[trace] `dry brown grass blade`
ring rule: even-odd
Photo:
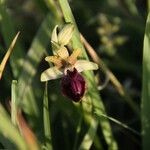
[[[124,98],[130,106],[134,111],[134,113],[135,111],[138,115],[140,111],[139,110],[136,103],[134,102],[126,92],[124,88],[117,78],[116,77],[112,72],[105,64],[102,60],[97,54],[93,48],[84,37],[82,34],[80,34],[81,40],[83,43],[87,51],[93,60],[93,61],[99,65],[103,72],[107,74],[111,82],[119,94],[120,96],[124,97]]]
[[[29,150],[40,150],[40,148],[39,148],[37,140],[35,135],[30,128],[23,117],[21,112],[20,110],[17,114],[17,123],[20,130],[25,140],[28,145]]]
[[[14,47],[18,37],[20,33],[19,31],[14,38],[8,50],[7,51],[7,52],[4,57],[0,65],[0,80],[1,80],[3,72],[7,62]]]

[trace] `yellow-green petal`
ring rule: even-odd
[[[56,25],[52,32],[51,41],[58,43],[58,39],[57,32],[58,25]]]

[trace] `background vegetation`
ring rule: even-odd
[[[89,0],[70,0],[68,5],[67,0],[60,0],[56,1],[50,0],[0,0],[0,62],[1,62],[14,37],[19,30],[20,34],[9,60],[5,68],[2,79],[0,81],[0,101],[2,105],[0,105],[0,149],[17,149],[62,149],[66,150],[77,149],[95,149],[99,150],[114,149],[128,150],[148,149],[150,145],[148,140],[150,136],[149,129],[150,122],[149,115],[150,85],[149,74],[150,59],[149,50],[149,18],[147,22],[146,34],[145,32],[146,20],[148,13],[148,2],[141,0],[97,0],[93,1]],[[45,56],[52,54],[50,39],[53,28],[57,24],[61,27],[67,22],[74,22],[74,17],[76,22],[75,34],[72,40],[73,47],[82,47],[83,53],[82,58],[92,60],[99,64],[100,69],[94,73],[95,78],[92,72],[86,72],[84,75],[88,83],[89,87],[88,91],[81,104],[75,104],[70,100],[62,96],[60,88],[60,80],[51,81],[46,84],[40,82],[40,73],[50,66],[44,60]],[[10,120],[10,100],[14,102],[14,105],[11,104],[12,109],[11,115],[16,116],[19,123],[16,123],[15,119]],[[85,39],[81,41],[85,44],[85,49],[80,41],[78,29]],[[15,111],[22,109],[24,117],[17,115]],[[105,89],[100,90],[101,86],[106,83]],[[27,126],[28,130],[26,135],[24,132]],[[142,64],[143,66],[143,81],[142,78]],[[70,11],[69,4],[73,14],[73,17]],[[142,102],[142,116],[140,115],[141,109]],[[31,138],[31,143],[26,139]],[[93,48],[97,55],[93,54]],[[144,50],[143,47],[143,38],[144,39]],[[143,125],[140,124],[143,119]],[[143,139],[141,134],[143,130]],[[88,46],[89,42],[92,47]],[[33,145],[33,147],[28,146],[26,145]],[[143,85],[143,93],[142,90],[142,83]]]

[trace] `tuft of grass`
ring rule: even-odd
[[[0,127],[0,134],[1,134],[7,139],[8,139],[17,146],[18,149],[23,150],[27,150],[27,146],[25,141],[24,140],[24,139],[19,132],[19,130],[14,125],[11,121],[10,117],[9,116],[2,105],[0,103],[0,116],[1,120]],[[7,145],[6,146],[7,148]]]

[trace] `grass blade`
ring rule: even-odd
[[[5,7],[6,0],[2,0],[4,1],[0,1],[0,16],[1,30],[4,40],[6,46],[9,47],[9,45],[16,32],[14,27],[12,19],[8,13],[7,10],[6,5]],[[23,59],[25,55],[24,56],[24,52],[21,46],[18,41],[18,43],[15,47],[15,54],[12,53],[12,55],[10,59],[10,62],[12,69],[13,74],[16,78],[19,74],[21,65],[20,60],[22,60]]]
[[[35,135],[28,125],[23,116],[20,110],[19,112],[18,110],[17,115],[17,123],[19,128],[21,132],[23,137],[24,137],[24,139],[26,142],[28,146],[28,150],[40,150],[40,147],[38,143],[37,139]]]
[[[141,108],[142,116],[142,126],[143,142],[143,150],[148,150],[150,147],[150,141],[149,143],[150,135],[150,14],[149,12],[147,19],[145,32],[144,39],[143,56],[143,76],[142,93],[142,104]]]
[[[19,31],[17,34],[11,43],[11,44],[4,57],[0,65],[0,80],[1,80],[4,69],[8,60],[10,56],[10,54],[11,54],[16,42],[19,35]]]
[[[43,115],[44,121],[43,119],[44,126],[45,140],[45,144],[48,150],[52,150],[53,148],[52,149],[51,135],[50,118],[49,111],[48,98],[47,83],[46,81],[45,88],[44,96],[43,103]]]
[[[55,0],[44,0],[48,8],[53,14],[56,20],[58,20],[58,22],[61,22],[62,21],[61,18],[60,12],[57,10],[60,10],[56,7],[56,3]]]
[[[11,119],[13,124],[16,125],[16,121],[17,111],[17,103],[18,105],[17,98],[17,81],[15,80],[12,81],[11,94],[12,94],[11,97]]]
[[[135,130],[131,128],[125,124],[114,118],[109,116],[107,116],[103,114],[99,114],[95,112],[95,113],[100,119],[103,118],[108,119],[113,122],[122,127],[123,128],[124,128],[139,136],[141,136],[140,133],[139,133]]]

